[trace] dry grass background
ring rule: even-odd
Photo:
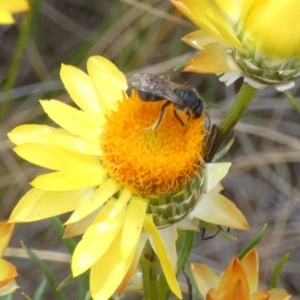
[[[207,111],[213,122],[218,123],[225,114],[238,90],[240,83],[227,88],[214,75],[182,74],[169,72],[174,66],[193,54],[192,49],[180,41],[181,37],[194,30],[195,26],[181,16],[167,1],[147,0],[141,2],[133,0],[37,0],[32,3],[32,15],[27,20],[28,31],[24,33],[25,16],[18,16],[16,26],[0,27],[0,82],[3,92],[10,85],[9,78],[16,75],[11,91],[9,103],[5,101],[5,93],[0,93],[0,103],[6,110],[1,122],[0,181],[1,194],[0,203],[0,219],[7,219],[12,209],[20,198],[30,187],[28,182],[40,173],[40,169],[21,160],[12,152],[12,144],[7,140],[6,133],[15,126],[26,123],[50,124],[38,103],[38,99],[56,98],[66,102],[71,102],[59,79],[60,62],[72,64],[84,69],[87,57],[98,54],[113,60],[129,77],[137,72],[168,73],[174,81],[183,82],[188,81],[200,91],[206,101]],[[284,253],[290,252],[291,256],[281,275],[281,285],[294,295],[294,299],[300,299],[300,207],[299,203],[300,151],[300,114],[290,107],[285,96],[271,87],[259,92],[256,99],[236,128],[237,137],[234,145],[223,161],[232,161],[232,169],[224,182],[227,196],[232,199],[246,216],[251,228],[249,232],[233,232],[240,240],[235,242],[219,236],[204,242],[199,235],[190,261],[203,262],[221,272],[232,256],[256,235],[265,222],[269,223],[267,232],[259,248],[261,281],[263,287],[267,286],[271,270]],[[51,252],[41,253],[57,277],[58,283],[69,274],[69,265],[63,262],[68,260],[67,252],[57,236],[50,221],[18,225],[7,256],[17,267],[20,274],[18,282],[24,292],[32,296],[43,277],[42,273],[32,260],[18,257],[24,255],[19,251],[21,239],[30,248]],[[76,283],[65,289],[68,299],[78,299]],[[299,82],[292,91],[299,104]],[[17,46],[21,51],[21,59],[19,65],[15,51]],[[52,292],[48,290],[43,299],[54,299]],[[16,293],[13,299],[23,299],[20,293]],[[20,38],[24,39],[24,50],[20,45]],[[12,62],[17,66],[12,72]]]

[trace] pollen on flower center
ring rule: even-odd
[[[187,118],[184,114],[180,114],[180,118],[187,124],[183,127],[174,116],[172,104],[168,107],[166,115],[157,129],[153,130],[147,130],[158,118],[161,108],[164,102],[144,102],[139,99],[134,91],[131,98],[120,102],[117,110],[108,117],[101,136],[101,145],[103,153],[101,159],[109,174],[112,177],[122,186],[126,187],[141,195],[158,195],[181,190],[196,174],[203,161],[202,157],[205,151],[204,140],[206,133],[204,117],[191,120],[187,123]]]

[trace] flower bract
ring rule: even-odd
[[[267,85],[275,85],[280,90],[286,89],[293,86],[293,80],[300,76],[300,51],[299,40],[300,34],[299,26],[300,8],[296,0],[268,0],[264,1],[256,0],[243,0],[239,1],[231,0],[222,1],[214,0],[195,1],[191,0],[170,0],[178,9],[201,29],[187,35],[183,40],[190,45],[202,51],[199,55],[191,59],[186,67],[186,71],[205,73],[225,73],[220,79],[230,84],[240,76],[244,76],[245,80],[257,89]]]

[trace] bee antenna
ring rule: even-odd
[[[214,107],[217,108],[221,108],[221,106],[217,105],[210,105],[205,107],[206,108],[210,108]]]

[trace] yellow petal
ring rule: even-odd
[[[88,227],[92,224],[95,217],[98,214],[102,207],[99,207],[99,208],[89,214],[85,217],[80,220],[76,221],[75,223],[71,223],[67,224],[64,234],[64,237],[70,237],[82,234],[86,231]],[[132,195],[132,194],[129,190],[125,189],[123,189],[120,195],[112,209],[109,214],[110,217],[114,217],[118,215],[123,209],[130,199]],[[116,198],[111,198],[114,199]]]
[[[18,274],[15,267],[13,265],[6,261],[2,259],[0,259],[0,271],[1,269],[0,276],[0,287],[2,287],[18,276]]]
[[[71,191],[52,192],[48,192],[41,190],[33,188],[26,193],[20,200],[14,209],[10,217],[9,222],[30,222],[48,218],[54,216],[62,214],[67,212],[72,211],[77,208],[80,203],[85,201],[91,196],[95,189],[86,189]]]
[[[73,276],[77,276],[81,274],[91,267],[108,249],[112,243],[123,226],[126,210],[114,217],[110,217],[110,213],[115,204],[117,200],[115,199],[107,202],[106,204],[100,212],[96,217],[93,223],[87,230],[82,239],[78,244],[73,254],[72,261],[75,264],[72,267]]]
[[[178,236],[177,231],[177,226],[175,224],[159,230],[158,231],[158,232],[164,245],[167,255],[172,265],[173,270],[177,273],[177,258],[176,241]]]
[[[213,43],[206,45],[199,55],[191,59],[188,63],[184,70],[188,72],[203,73],[215,73],[236,72],[241,71],[236,63],[228,52],[226,47],[221,44],[217,43]]]
[[[217,294],[215,289],[210,289],[212,290],[209,290],[207,294],[205,299],[208,300],[220,300],[220,298]]]
[[[212,43],[216,43],[216,40],[212,37],[202,30],[198,30],[191,33],[190,33],[181,39],[183,41],[189,45],[197,49],[202,50],[204,47],[205,46]]]
[[[76,222],[82,219],[100,207],[118,191],[120,190],[120,188],[118,184],[111,178],[109,178],[95,191],[91,197],[79,205],[65,224]]]
[[[66,225],[64,233],[63,238],[67,238],[75,236],[84,234],[89,227],[90,227],[94,220],[94,219],[101,209],[103,207],[100,207],[82,219],[74,223],[71,223]]]
[[[100,159],[96,156],[82,154],[74,152],[69,150],[63,149],[54,145],[42,144],[30,143],[20,145],[14,148],[14,150],[19,156],[28,161],[39,166],[54,170],[65,171],[70,171],[84,169],[91,167],[101,166]]]
[[[68,133],[67,131],[61,130],[51,134],[44,135],[44,140],[53,145],[56,145],[62,148],[70,150],[76,152],[91,155],[95,155],[100,156],[102,153],[98,140],[94,141],[95,142],[87,141],[84,139],[73,135]]]
[[[19,287],[16,282],[15,280],[12,280],[4,286],[0,288],[0,296],[2,296],[10,294],[16,291]]]
[[[134,290],[132,289],[127,289],[128,284],[132,285],[131,284],[131,280],[134,275],[136,273],[140,257],[144,248],[144,246],[149,237],[147,233],[143,232],[142,231],[137,245],[133,260],[128,271],[122,281],[118,288],[118,290],[117,292],[119,296],[126,290]],[[142,290],[142,285],[141,288],[140,290]]]
[[[11,238],[14,228],[14,224],[4,223],[6,222],[1,222],[0,225],[0,257],[2,257],[4,252],[6,249]],[[0,269],[1,271],[1,267]]]
[[[208,192],[210,193],[204,195],[195,208],[191,213],[191,215],[199,219],[210,223],[237,229],[244,230],[248,230],[249,228],[247,221],[241,212],[235,205],[234,203],[229,200],[225,197],[217,193],[213,192]]]
[[[257,250],[258,249],[254,248],[242,259],[241,263],[247,275],[249,285],[251,294],[258,290],[259,271],[259,259],[258,255]]]
[[[126,285],[126,292],[134,291],[135,292],[141,292],[143,289],[143,280],[142,275],[143,275],[141,271],[136,271],[134,275],[132,276],[130,281],[129,284]],[[124,279],[117,290],[117,295],[122,295],[122,292],[125,290],[119,287],[123,285]],[[125,275],[125,279],[126,277],[129,272],[127,272],[127,274]]]
[[[0,7],[0,24],[13,24],[15,22],[11,14],[11,13],[8,12],[4,10],[3,11]]]
[[[206,32],[212,36],[218,35],[217,30],[216,30],[211,22],[207,17],[205,13],[207,10],[208,5],[207,1],[202,1],[184,0],[186,1],[180,0],[170,0],[171,3],[183,14],[190,20],[199,27],[206,31]]]
[[[135,250],[126,261],[122,260],[120,250],[120,242],[121,236],[119,235],[115,240],[106,253],[92,266],[90,274],[90,288],[93,299],[96,300],[109,299],[113,293],[114,293],[126,274],[132,262],[134,255]]]
[[[106,169],[105,171],[100,165],[99,167],[83,169],[77,171],[65,172],[59,171],[41,175],[35,178],[31,183],[32,186],[42,190],[51,191],[63,191],[74,190],[91,187],[95,187],[100,185],[107,177]]]
[[[224,287],[224,289],[217,292],[217,294],[219,294],[221,295],[217,298],[220,300],[236,299],[251,300],[250,297],[249,290],[246,283],[244,281],[240,280],[236,281],[233,284],[228,282],[228,287]]]
[[[165,248],[157,229],[153,221],[152,216],[147,214],[145,217],[144,228],[145,230],[151,237],[155,246],[155,251],[157,255],[160,262],[161,267],[164,273],[166,280],[167,281],[169,286],[172,291],[178,298],[182,299],[182,296],[181,291],[176,278],[175,273],[173,269],[172,264],[168,256]]]
[[[52,120],[65,129],[71,133],[79,136],[85,139],[89,140],[94,141],[98,139],[101,133],[101,129],[100,127],[101,123],[100,118],[100,114],[98,119],[94,116],[85,112],[79,110],[61,102],[56,100],[39,100],[44,110]]]
[[[213,288],[216,289],[218,286],[220,278],[208,267],[204,265],[200,264],[192,263],[191,265],[191,269],[193,277],[196,283],[198,290],[201,294],[204,299],[205,299],[207,294],[209,290]]]
[[[73,66],[67,65],[62,64],[60,74],[61,79],[65,87],[72,99],[83,111],[91,113],[102,113],[102,110],[99,104],[96,94],[94,84],[90,77],[85,73],[81,70]]]
[[[92,223],[95,217],[99,212],[101,208],[102,207],[100,207],[80,220],[76,221],[75,223],[71,223],[67,224],[64,234],[65,238],[83,234]],[[111,217],[115,216],[121,212],[130,199],[132,195],[132,194],[129,190],[125,189],[123,189],[115,205],[112,209],[110,213]]]
[[[299,3],[295,0],[283,1],[270,0],[268,1],[255,1],[244,16],[245,20],[240,20],[245,22],[243,25],[243,38],[252,51],[258,51],[276,61],[280,60],[293,59],[296,57],[299,59],[300,55],[299,35],[300,29],[299,19],[300,11]]]
[[[66,149],[81,153],[101,156],[101,150],[98,141],[91,142],[87,141],[83,138],[74,135],[63,129],[44,125],[26,124],[28,125],[22,125],[15,128],[10,132],[8,133],[8,137],[14,144],[18,145],[27,143],[50,144],[59,146]]]
[[[279,289],[275,288],[277,289],[272,289],[268,291],[270,295],[270,296],[269,300],[287,300],[291,298],[291,295],[286,292],[286,291],[282,289]]]
[[[95,86],[98,99],[101,107],[103,111],[107,114],[112,110],[116,108],[117,101],[123,100],[124,96],[124,92],[127,88],[127,83],[125,75],[110,61],[105,58],[101,56],[93,56],[88,59],[87,66],[89,76],[91,77],[93,81]]]
[[[65,130],[52,127],[51,126],[43,125],[29,124],[25,124],[27,125],[23,125],[16,127],[11,131],[7,134],[9,139],[15,144],[18,145],[26,143],[47,143],[47,141],[43,138],[48,134],[50,134],[63,131],[63,132],[67,132]]]
[[[217,291],[218,294],[222,291],[226,290],[235,283],[241,282],[242,286],[238,285],[240,288],[245,289],[245,294],[249,296],[244,298],[243,297],[240,299],[248,299],[249,297],[250,292],[248,283],[247,279],[247,275],[244,270],[239,260],[235,257],[231,260],[231,261],[222,275],[218,286]],[[235,298],[226,298],[229,299],[237,299]]]
[[[206,10],[207,17],[211,22],[216,30],[218,34],[217,35],[213,35],[213,37],[221,42],[221,43],[237,49],[242,52],[247,52],[247,51],[241,43],[238,38],[235,31],[235,24],[231,24],[231,20],[228,20],[227,16],[225,16],[214,8]],[[239,16],[236,16],[235,20],[238,20]],[[224,3],[225,5],[226,7],[226,3]]]
[[[251,295],[251,300],[269,300],[271,299],[269,294],[267,290],[266,292],[265,290],[263,291],[258,291],[252,294]],[[277,299],[279,300],[283,300],[283,298],[279,298],[281,299]]]
[[[217,8],[215,4],[207,0],[202,1],[186,0],[170,0],[176,7],[180,11],[189,19],[199,27],[205,31],[214,38],[224,44],[232,46],[242,51],[246,51],[238,39],[233,28],[234,24],[232,24],[228,16],[224,16],[223,12]]]
[[[11,13],[18,13],[20,12],[29,10],[30,8],[28,1],[24,0],[3,0],[1,1],[0,2],[0,10],[5,10]]]
[[[238,22],[241,12],[241,5],[239,1],[227,0],[215,0],[215,1],[221,12],[229,18],[231,24],[235,24]]]
[[[130,199],[131,199],[132,193],[131,191],[125,188],[123,188],[121,193],[116,204],[113,208],[111,212],[111,216],[115,216],[115,215],[119,214],[120,211],[123,210],[123,209]]]
[[[206,163],[204,166],[205,186],[205,192],[208,192],[214,189],[225,176],[226,176],[231,165],[231,163]]]
[[[137,244],[138,239],[139,239],[145,216],[148,205],[148,200],[137,196],[133,196],[130,200],[128,207],[127,213],[124,224],[122,237],[121,242],[121,251],[122,259],[124,260],[130,255]]]

